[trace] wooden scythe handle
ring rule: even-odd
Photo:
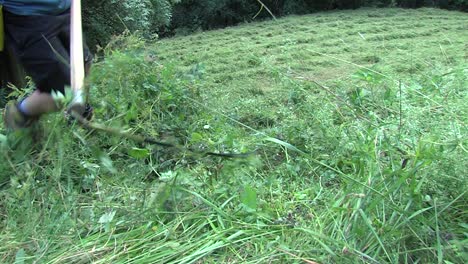
[[[84,66],[83,43],[82,25],[81,8],[81,0],[72,0],[71,11],[71,37],[70,41],[71,45],[70,49],[71,51],[70,58],[71,80],[71,86],[74,96],[70,108],[78,107],[79,108],[84,107],[84,97],[83,93],[84,79]]]

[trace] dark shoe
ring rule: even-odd
[[[94,115],[94,111],[93,107],[89,104],[87,103],[85,107],[85,110],[83,114],[82,113],[83,118],[84,118],[89,121],[92,121]]]
[[[25,115],[19,110],[18,105],[15,101],[9,101],[5,107],[4,114],[4,120],[5,126],[8,130],[13,131],[30,127],[33,124],[38,120],[38,118]]]
[[[84,111],[81,115],[82,117],[88,121],[92,121],[94,114],[94,110],[92,106],[90,104],[86,103]],[[67,111],[65,113],[66,118],[71,122],[74,121],[74,117]]]

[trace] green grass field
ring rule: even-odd
[[[145,43],[136,36],[120,37],[103,50],[105,59],[95,64],[89,84],[97,122],[133,133],[142,134],[202,151],[254,153],[244,158],[226,159],[138,143],[121,137],[83,129],[68,123],[58,114],[45,117],[38,128],[13,134],[1,133],[0,190],[0,263],[445,263],[468,263],[468,213],[467,200],[468,130],[468,17],[466,13],[429,9],[360,9],[289,17]]]

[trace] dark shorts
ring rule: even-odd
[[[20,16],[4,11],[4,20],[6,40],[12,48],[13,52],[19,59],[27,74],[31,77],[39,91],[49,93],[53,90],[63,92],[65,87],[70,85],[70,68],[69,64],[70,58],[70,16],[69,12],[55,16]],[[85,43],[84,45],[84,60],[86,64],[91,63],[93,57]]]

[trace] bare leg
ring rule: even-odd
[[[26,114],[32,116],[39,116],[46,113],[55,112],[59,110],[51,94],[42,92],[36,90],[28,97],[22,101],[21,106],[21,110]]]
[[[20,108],[23,113],[32,116],[40,116],[48,113],[55,112],[59,110],[59,108],[51,95],[51,94],[39,91],[40,90],[35,90],[33,93],[22,101]],[[88,75],[91,67],[92,61],[85,61],[85,71],[86,75]],[[83,105],[83,109],[79,108],[73,109],[74,110],[81,114],[85,111],[84,107]]]

